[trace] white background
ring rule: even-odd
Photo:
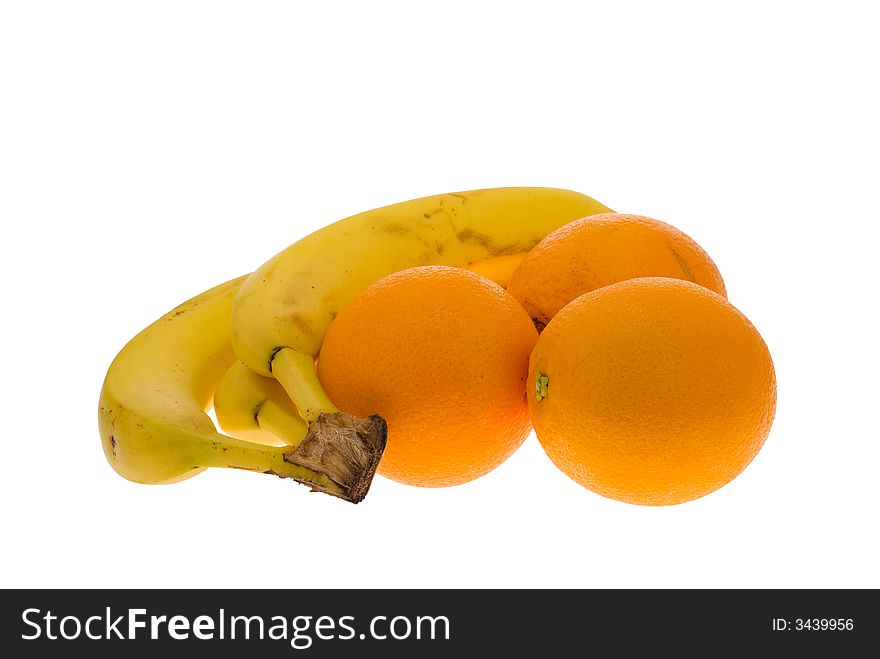
[[[655,3],[445,2],[428,9],[423,3],[7,2],[0,11],[0,212],[2,220],[3,334],[2,543],[1,586],[511,587],[880,587],[877,532],[879,446],[877,335],[878,154],[877,25],[870,2]],[[378,478],[367,500],[357,507],[279,479],[216,469],[177,485],[142,487],[119,478],[103,458],[97,428],[97,398],[106,367],[128,339],[171,307],[208,287],[253,269],[286,245],[325,224],[360,211],[426,194],[502,185],[548,185],[584,191],[619,211],[643,213],[675,224],[700,242],[720,265],[732,300],[760,329],[774,356],[779,383],[778,416],[764,450],[739,479],[705,499],[671,508],[642,508],[606,500],[572,483],[550,463],[533,437],[501,468],[474,483],[450,489],[415,489]]]

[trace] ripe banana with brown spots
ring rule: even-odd
[[[504,285],[525,254],[548,234],[563,225],[586,216],[611,211],[606,206],[582,194],[562,189],[518,187],[479,190],[426,197],[373,210],[336,222],[296,242],[261,266],[243,285],[233,304],[232,341],[237,358],[258,374],[277,379],[304,420],[311,426],[319,421],[332,428],[329,415],[339,413],[319,383],[314,365],[326,331],[335,316],[351,298],[380,278],[406,268],[423,265],[447,265],[470,268]]]
[[[385,444],[384,422],[377,418],[365,419],[360,426],[351,425],[337,436],[335,445],[328,447],[322,438],[304,432],[287,445],[269,446],[220,435],[206,412],[218,381],[235,361],[231,343],[230,319],[233,299],[246,278],[242,277],[211,289],[177,307],[134,337],[115,358],[106,375],[99,402],[99,428],[106,459],[121,476],[138,483],[171,483],[189,478],[210,467],[231,467],[289,477],[316,489],[356,503],[366,494]]]

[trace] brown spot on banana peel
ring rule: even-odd
[[[262,277],[261,281],[264,283],[276,277],[276,272],[280,259],[275,258],[271,260],[266,266],[264,271],[262,273]]]
[[[414,230],[413,226],[390,223],[381,225],[381,230],[389,235],[400,236],[405,236],[411,239],[416,240],[422,244],[428,251],[433,251],[434,247],[433,237],[424,235],[422,231]],[[432,233],[435,229],[431,226]]]
[[[494,250],[494,242],[488,235],[475,231],[469,227],[460,231],[457,235],[459,242],[464,243],[474,243],[483,247],[491,254]]]
[[[174,308],[174,309],[163,316],[163,320],[167,321],[171,321],[176,319],[180,316],[198,307],[202,301],[198,300],[189,300]]]
[[[387,233],[393,235],[407,235],[411,233],[411,229],[409,227],[398,224],[392,223],[385,224],[381,224],[380,227],[382,232]]]
[[[484,248],[488,252],[488,256],[504,256],[526,252],[530,251],[536,243],[505,245],[499,245],[488,235],[470,228],[466,228],[457,233],[457,239],[462,243],[471,243],[476,244]]]
[[[297,313],[289,315],[289,322],[298,329],[305,337],[316,338],[317,334],[310,320],[300,314]]]
[[[445,200],[441,200],[438,207],[427,212],[422,216],[426,219],[431,219],[439,215],[442,215],[451,220],[458,216],[459,207],[463,206],[463,202],[460,204],[452,203],[447,206]]]
[[[469,200],[467,196],[456,193],[448,193],[440,197],[438,207],[424,213],[423,216],[426,219],[430,219],[436,215],[442,213],[456,215],[456,206],[463,206],[467,204]],[[447,203],[450,203],[447,209]]]

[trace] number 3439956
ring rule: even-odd
[[[854,628],[854,622],[852,618],[798,618],[793,620],[789,620],[782,618],[777,618],[773,620],[772,627],[773,631],[784,631],[788,630],[799,631],[852,631]]]

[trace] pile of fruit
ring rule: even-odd
[[[413,486],[440,487],[470,482],[497,467],[518,448],[533,428],[548,457],[574,481],[606,497],[643,505],[670,505],[704,496],[735,478],[757,454],[769,432],[775,411],[776,378],[768,349],[748,319],[727,301],[724,281],[712,260],[692,239],[670,225],[641,216],[617,214],[581,193],[550,188],[501,188],[427,197],[374,210],[336,222],[286,248],[250,275],[220,285],[177,307],[130,340],[110,366],[100,398],[99,425],[106,458],[121,476],[140,483],[168,483],[186,479],[209,467],[233,467],[286,477],[357,504],[367,494],[375,472]],[[207,414],[212,405],[222,433]]]

